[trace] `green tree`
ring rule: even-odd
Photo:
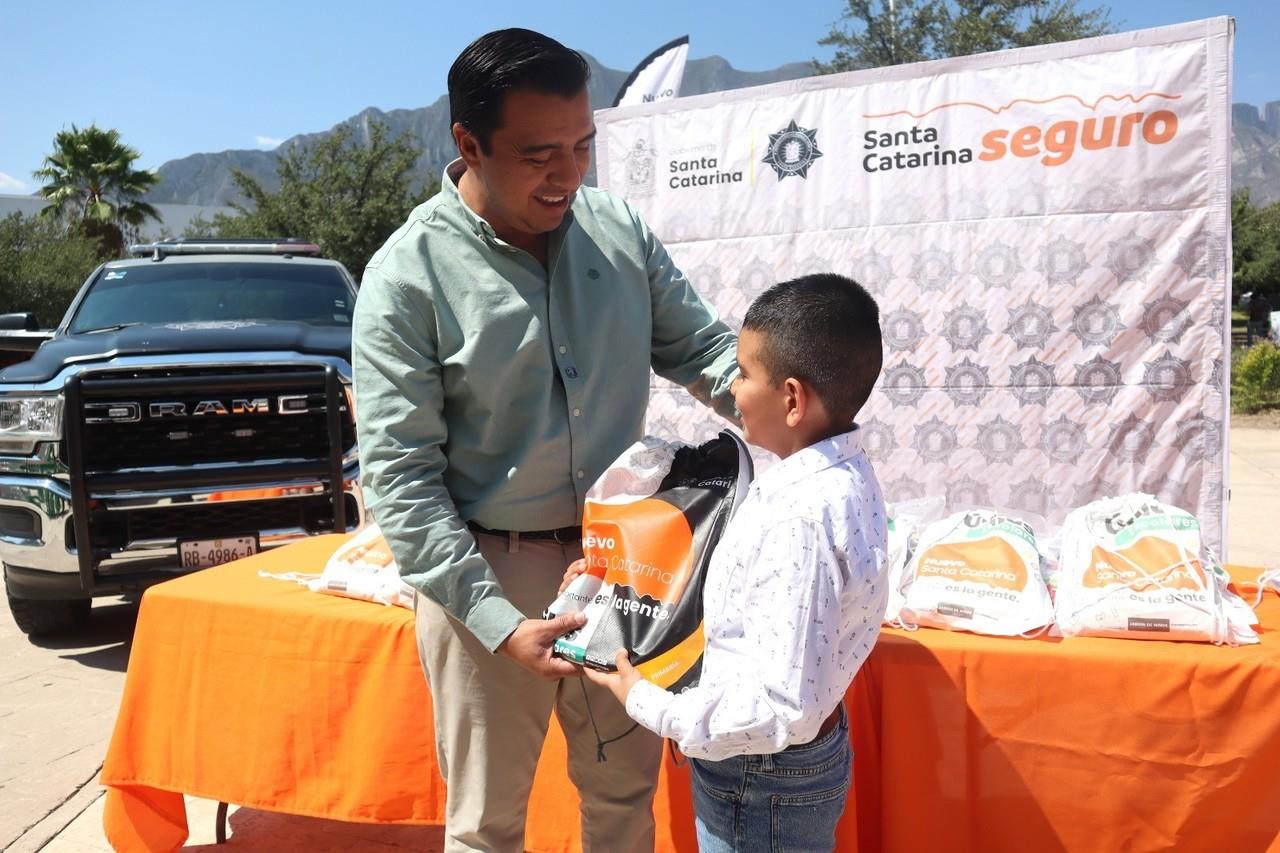
[[[232,175],[246,202],[233,205],[237,214],[215,216],[212,221],[194,221],[185,236],[234,237],[302,237],[318,244],[326,256],[338,260],[359,278],[369,258],[405,220],[412,209],[439,189],[434,180],[420,191],[415,191],[414,165],[421,152],[406,134],[391,140],[386,125],[376,122],[370,124],[368,144],[359,143],[351,126],[344,125],[309,146],[294,146],[281,157],[277,168],[280,188],[271,192],[242,171]]]
[[[1231,210],[1232,226],[1233,279],[1233,305],[1237,302],[1239,295],[1246,292],[1265,293],[1269,298],[1280,293],[1280,202],[1261,208],[1253,204],[1249,191],[1246,187],[1233,193]]]
[[[0,313],[32,311],[41,327],[53,327],[59,322],[75,294],[99,261],[97,240],[74,230],[69,230],[58,220],[43,216],[25,217],[18,212],[0,219]]]
[[[113,129],[100,129],[95,124],[81,130],[72,124],[71,129],[58,132],[54,140],[55,151],[45,158],[44,166],[33,175],[46,182],[38,192],[51,203],[40,215],[66,219],[77,224],[84,234],[96,240],[103,258],[122,255],[126,238],[134,236],[138,228],[148,219],[160,220],[154,208],[139,199],[160,180],[153,172],[133,168],[140,153],[121,142],[119,133]]]
[[[814,62],[817,73],[834,73],[1083,38],[1111,32],[1110,10],[1104,6],[1085,11],[1077,10],[1078,0],[847,0],[842,16],[818,44],[837,47],[831,63]]]

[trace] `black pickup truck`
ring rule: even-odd
[[[29,358],[0,370],[0,556],[9,607],[20,629],[32,635],[69,629],[89,618],[92,597],[137,591],[155,582],[241,557],[316,533],[356,529],[363,516],[351,389],[350,340],[356,285],[341,264],[319,258],[316,245],[294,241],[176,241],[131,247],[135,258],[106,263],[93,272],[52,334]]]

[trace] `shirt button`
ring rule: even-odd
[[[561,344],[558,348],[559,353],[563,354],[567,353],[567,346]]]
[[[572,413],[574,417],[579,417],[581,414],[581,410],[577,408],[573,409]]]
[[[582,479],[585,477],[585,473],[582,469],[576,470],[576,475],[577,479]]]
[[[573,367],[568,367],[565,371],[566,376],[571,379],[576,379],[578,376],[578,371]]]

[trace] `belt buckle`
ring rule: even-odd
[[[573,533],[569,534],[569,538],[562,538],[562,532],[571,528],[560,528],[552,531],[552,539],[559,544],[564,545],[572,544],[576,541],[580,541],[580,538],[575,536],[577,532],[575,528]]]

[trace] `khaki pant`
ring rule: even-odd
[[[601,739],[609,741],[633,725],[613,695],[577,677],[552,682],[534,675],[503,656],[490,653],[469,631],[434,602],[419,593],[415,610],[419,651],[433,699],[438,762],[447,787],[445,851],[523,851],[528,796],[553,707],[568,744],[568,775],[581,793],[582,848],[589,853],[653,850],[654,826],[651,806],[661,757],[661,740],[641,727],[605,747],[606,761],[598,761],[592,714]],[[477,534],[477,542],[513,605],[534,619],[554,597],[567,564],[581,556],[580,548],[543,540],[521,540],[513,550],[507,538]]]

